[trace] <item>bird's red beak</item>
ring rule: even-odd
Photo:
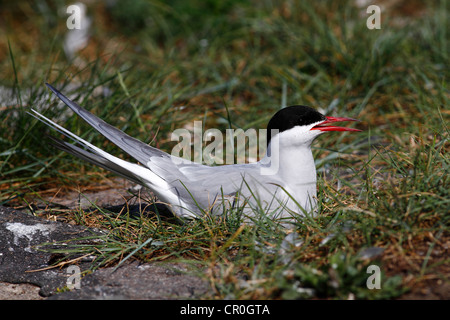
[[[311,130],[330,131],[352,131],[357,132],[362,131],[362,130],[351,128],[342,127],[334,126],[328,126],[327,124],[336,122],[353,121],[358,121],[360,120],[350,118],[340,117],[326,117],[326,120],[317,125],[312,128],[311,129]]]

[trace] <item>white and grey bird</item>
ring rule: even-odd
[[[104,151],[67,130],[33,109],[32,115],[77,143],[80,147],[56,138],[52,137],[55,146],[73,155],[117,174],[149,189],[179,218],[199,218],[206,214],[219,215],[229,208],[238,208],[244,215],[252,217],[257,213],[266,215],[269,219],[292,219],[293,216],[313,213],[316,206],[316,170],[311,148],[312,141],[321,134],[328,131],[362,131],[357,129],[328,125],[335,122],[357,120],[350,118],[326,117],[314,109],[306,106],[292,106],[281,109],[270,120],[267,127],[267,148],[265,156],[259,162],[218,166],[209,166],[181,159],[150,146],[130,136],[105,122],[66,97],[52,86],[46,85],[71,109],[95,129],[112,142],[139,162],[138,164],[123,160]]]

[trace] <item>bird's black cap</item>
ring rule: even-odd
[[[326,117],[319,112],[312,108],[307,106],[299,105],[294,105],[282,109],[277,112],[271,119],[268,124],[267,129],[267,146],[271,140],[272,134],[272,129],[277,129],[279,133],[297,126],[309,125],[317,122],[326,120]]]

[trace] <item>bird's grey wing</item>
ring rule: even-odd
[[[120,148],[138,161],[145,165],[151,157],[160,157],[169,158],[170,156],[166,153],[156,148],[150,146],[126,134],[122,131],[110,125],[104,121],[83,108],[76,103],[72,101],[48,83],[45,84],[53,91],[53,93],[71,109],[95,129]]]
[[[202,183],[209,178],[220,167],[211,167],[189,161],[177,158],[175,159],[169,156],[169,158],[163,157],[152,157],[147,163],[147,167],[158,176],[163,177],[166,182],[172,186],[172,192],[178,196],[190,202],[192,206],[199,206],[206,208],[213,202],[216,195],[215,189]],[[193,173],[185,176],[185,172]]]
[[[254,185],[254,181],[260,181],[261,178],[258,164],[244,164],[242,165],[236,164],[234,165],[228,165],[212,167],[208,166],[200,166],[196,167],[192,166],[183,166],[178,169],[188,180],[194,186],[207,190],[210,196],[219,197],[223,194],[227,196],[232,195],[252,187]]]
[[[259,206],[265,210],[271,207],[276,201],[275,195],[281,191],[278,187],[282,183],[277,177],[271,176],[266,176],[261,174],[261,168],[259,163],[243,164],[227,165],[216,167],[210,167],[206,166],[195,168],[191,166],[185,166],[178,169],[198,188],[203,188],[207,191],[211,212],[221,214],[224,209],[237,208],[241,208],[248,205],[255,208]]]
[[[120,148],[141,163],[146,166],[154,173],[166,181],[172,186],[171,190],[180,197],[184,199],[188,199],[205,205],[209,200],[209,196],[206,191],[205,187],[197,183],[192,183],[191,179],[183,175],[179,170],[182,167],[186,167],[197,168],[206,166],[183,159],[172,156],[158,149],[152,147],[126,134],[120,130],[110,125],[69,99],[50,84],[46,84],[55,94],[61,100],[78,115],[82,118],[95,129]],[[86,154],[81,153],[78,149],[71,148],[64,144],[65,150],[69,149],[72,154],[76,153],[82,156],[87,160],[99,164],[98,159],[91,158],[87,159]]]

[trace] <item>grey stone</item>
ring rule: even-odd
[[[50,299],[95,299],[100,300],[121,299],[131,299],[135,300],[146,299],[194,299],[200,297],[208,292],[208,284],[198,277],[186,274],[187,270],[183,265],[171,263],[149,263],[141,264],[135,261],[120,267],[115,272],[113,268],[106,268],[98,270],[82,278],[80,282],[80,289],[76,289],[50,297]]]
[[[40,245],[44,243],[52,243],[63,242],[71,239],[95,235],[96,232],[87,228],[63,223],[45,220],[24,212],[0,206],[0,282],[15,283],[26,283],[36,285],[41,288],[39,294],[43,296],[48,296],[54,293],[56,289],[66,286],[67,278],[67,272],[63,269],[54,268],[42,270],[51,267],[52,263],[55,259],[55,255],[50,252],[40,251]],[[61,246],[55,245],[55,249]]]
[[[61,258],[50,252],[40,250],[44,243],[51,244],[51,248],[63,248],[66,241],[84,237],[101,235],[103,231],[59,222],[49,221],[18,210],[0,206],[0,282],[4,283],[3,288],[8,288],[8,284],[28,284],[40,287],[39,295],[51,299],[188,299],[198,298],[208,293],[210,289],[208,283],[195,275],[185,265],[178,263],[141,263],[137,261],[126,262],[116,270],[112,267],[98,269],[80,278],[80,288],[67,291],[67,278],[73,274],[68,271],[67,265],[61,268],[51,268],[56,260]],[[83,271],[89,269],[91,261],[87,259],[81,259],[75,264]],[[11,299],[18,299],[17,294],[20,290],[12,290]],[[31,298],[24,295],[25,299]]]

